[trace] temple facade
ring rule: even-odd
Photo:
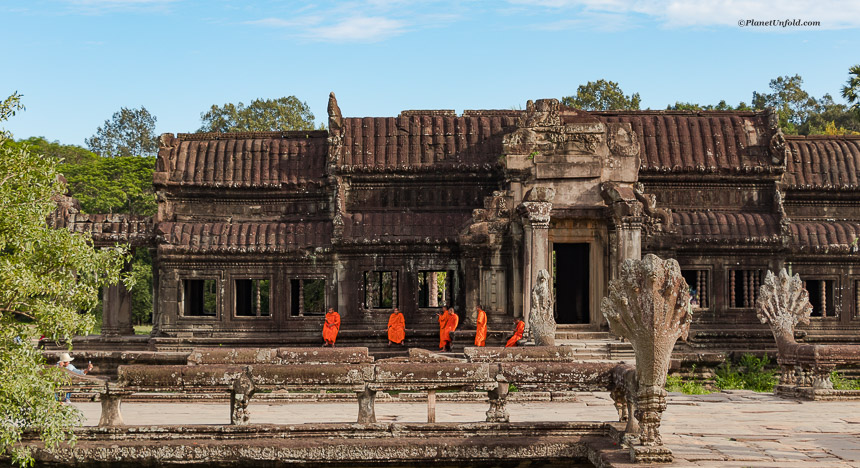
[[[786,267],[804,278],[814,309],[806,340],[857,341],[860,319],[860,137],[784,137],[772,112],[580,111],[547,99],[528,103],[526,110],[406,111],[393,118],[344,118],[332,93],[327,131],[162,135],[154,180],[159,210],[153,219],[81,214],[72,206],[62,208],[56,224],[92,233],[97,246],[128,240],[136,248],[151,248],[154,260],[154,340],[210,343],[317,343],[326,308],[339,310],[345,339],[364,340],[380,334],[393,307],[404,312],[408,329],[431,336],[442,306],[454,306],[466,328],[473,324],[476,305],[487,311],[491,330],[509,330],[515,318],[529,318],[531,289],[541,269],[551,273],[556,321],[564,328],[606,330],[598,305],[623,260],[647,253],[678,259],[693,294],[695,311],[690,343],[695,346],[734,347],[772,341],[769,330],[755,319],[754,304],[765,271]],[[118,285],[105,291],[105,333],[124,334],[131,330],[128,292]]]

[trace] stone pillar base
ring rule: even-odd
[[[644,446],[638,445],[630,447],[631,461],[635,463],[670,463],[674,461],[674,459],[672,451],[664,446]]]
[[[374,390],[366,389],[361,392],[356,392],[359,408],[357,422],[360,423],[376,423],[375,412],[375,403],[376,391]]]

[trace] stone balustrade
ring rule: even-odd
[[[611,362],[572,362],[572,353],[564,347],[532,347],[515,349],[493,348],[467,348],[468,360],[453,359],[420,350],[413,350],[410,357],[372,362],[365,348],[320,349],[316,348],[244,349],[202,349],[191,352],[187,365],[119,365],[117,382],[89,379],[91,385],[84,387],[76,383],[75,390],[101,393],[103,414],[99,426],[123,425],[120,409],[121,398],[132,393],[165,391],[194,393],[207,392],[230,392],[231,425],[250,424],[249,404],[255,392],[266,390],[344,390],[356,393],[359,408],[357,423],[375,423],[375,396],[378,391],[426,391],[428,395],[428,422],[435,422],[435,392],[439,390],[463,389],[486,391],[489,399],[488,422],[509,422],[506,406],[509,384],[532,385],[547,389],[611,390],[616,401],[635,402],[635,387],[624,381],[625,374],[618,371],[619,364]]]

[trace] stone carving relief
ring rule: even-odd
[[[636,135],[629,126],[616,123],[607,123],[608,147],[613,155],[631,157],[639,154],[639,146]]]
[[[505,192],[495,191],[492,195],[484,198],[484,208],[473,210],[471,222],[460,233],[460,242],[466,245],[480,245],[500,247],[504,234],[509,230],[511,219],[511,210],[509,206],[508,196]]]
[[[687,338],[692,317],[689,288],[681,273],[679,265],[674,259],[664,260],[652,254],[648,254],[641,260],[628,259],[622,265],[618,278],[610,282],[608,297],[604,297],[601,303],[601,311],[608,322],[612,332],[629,340],[633,346],[636,358],[636,375],[638,382],[638,391],[635,415],[640,425],[640,444],[645,449],[634,447],[634,450],[653,451],[654,447],[663,446],[659,430],[661,416],[666,407],[666,393],[664,389],[672,351],[677,338]]]
[[[555,346],[554,338],[557,326],[554,318],[553,309],[554,302],[549,282],[549,274],[547,270],[541,269],[538,273],[536,283],[532,289],[531,294],[531,311],[529,317],[529,326],[537,346]]]
[[[756,303],[756,314],[762,324],[769,324],[781,354],[789,344],[795,344],[794,331],[797,324],[809,324],[812,307],[809,301],[809,296],[799,275],[790,276],[785,269],[781,269],[778,277],[768,270]]]

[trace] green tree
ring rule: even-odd
[[[98,128],[95,134],[85,141],[90,150],[104,157],[129,156],[153,156],[157,153],[158,147],[157,137],[155,130],[156,117],[150,114],[144,106],[139,109],[123,108],[114,114],[110,120],[106,120],[103,126]]]
[[[802,135],[827,134],[849,134],[860,131],[860,120],[856,119],[856,114],[849,109],[847,105],[834,102],[831,94],[825,94],[821,99],[816,100],[816,108],[798,128],[798,133]],[[834,130],[827,130],[831,125]],[[838,133],[840,130],[844,133]]]
[[[639,94],[625,95],[618,83],[601,79],[595,82],[590,81],[585,85],[580,85],[575,96],[562,97],[562,103],[567,106],[585,110],[639,110],[641,100]]]
[[[803,80],[800,75],[778,77],[770,81],[771,93],[765,93],[753,92],[752,104],[755,109],[764,109],[768,107],[774,107],[779,116],[779,123],[785,133],[797,134],[800,126],[809,119],[810,115],[818,111],[818,102],[802,88]]]
[[[82,209],[88,213],[111,213],[116,212],[152,216],[156,210],[156,200],[152,183],[156,157],[120,156],[111,158],[98,157],[94,160],[83,164],[64,164],[61,169],[68,182],[71,194],[81,202]]]
[[[274,131],[314,130],[314,116],[306,103],[293,96],[270,99],[256,99],[246,106],[240,101],[237,106],[229,102],[221,107],[214,105],[206,112],[201,113],[202,125],[198,132]]]
[[[701,111],[710,111],[714,110],[719,111],[744,111],[753,110],[746,103],[742,101],[736,106],[729,105],[725,100],[721,100],[717,105],[710,104],[704,105],[688,102],[682,102],[678,101],[673,105],[667,106],[667,110],[678,110]]]
[[[854,114],[856,120],[860,121],[860,64],[849,67],[849,77],[846,84],[842,89],[842,96],[851,104],[850,109]]]
[[[27,145],[31,152],[42,154],[55,160],[61,161],[65,164],[86,164],[95,161],[98,157],[96,154],[84,148],[74,145],[66,145],[56,141],[50,142],[44,137],[31,137],[25,140],[20,140],[16,142],[9,142],[10,145],[17,146]]]
[[[17,445],[25,431],[35,431],[50,450],[71,437],[71,427],[81,421],[81,414],[76,408],[57,401],[56,396],[66,376],[57,367],[46,367],[44,358],[31,342],[42,333],[55,340],[69,341],[72,336],[89,333],[95,321],[88,313],[97,302],[99,287],[120,281],[120,271],[127,255],[124,248],[107,249],[96,251],[88,237],[48,226],[47,219],[56,206],[51,197],[66,192],[57,170],[58,161],[29,151],[28,147],[13,144],[10,133],[0,133],[0,363],[0,452],[9,454],[14,464],[25,465],[33,463],[29,448]],[[4,121],[22,107],[17,93],[0,103],[0,121]]]

